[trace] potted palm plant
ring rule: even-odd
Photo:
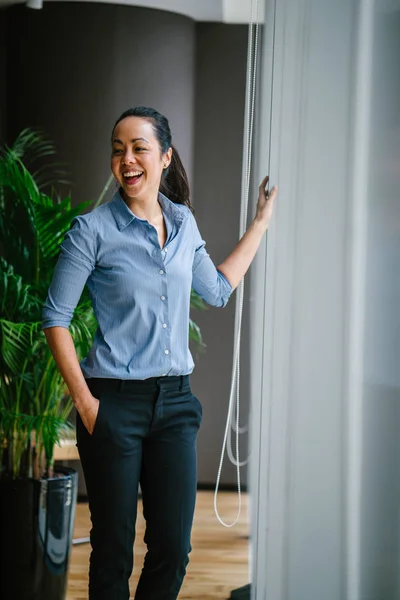
[[[73,470],[54,466],[54,447],[73,427],[68,419],[72,406],[67,390],[53,360],[41,329],[41,312],[61,242],[73,218],[89,206],[88,202],[72,207],[69,198],[61,200],[54,192],[48,196],[43,191],[51,182],[46,176],[48,169],[41,169],[32,173],[27,167],[33,155],[42,159],[53,153],[53,146],[33,131],[23,131],[12,147],[0,149],[0,529],[1,533],[0,596],[5,600],[60,600],[65,597],[68,562],[76,501],[77,475]],[[75,313],[71,329],[79,354],[87,352],[96,323],[88,298],[84,293]]]
[[[0,148],[0,532],[0,597],[4,600],[63,600],[65,596],[77,492],[77,473],[71,469],[54,465],[54,446],[72,433],[73,426],[69,418],[73,405],[67,389],[51,355],[41,328],[41,309],[45,300],[61,243],[74,217],[89,207],[89,201],[73,207],[69,198],[62,199],[52,190],[50,194],[43,193],[54,183],[48,176],[49,171],[54,173],[53,165],[35,169],[35,160],[47,161],[54,152],[53,145],[35,131],[24,130],[11,147]],[[70,329],[80,359],[88,352],[97,325],[86,289],[75,311]],[[190,338],[199,350],[204,347],[199,327],[190,320]],[[191,307],[204,309],[204,302],[192,290]],[[103,200],[104,192],[95,206]]]

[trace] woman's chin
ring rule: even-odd
[[[132,199],[136,197],[142,193],[143,191],[143,186],[142,184],[141,186],[139,181],[138,184],[130,185],[126,183],[121,183],[121,187],[123,191],[124,196]]]

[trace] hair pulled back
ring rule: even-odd
[[[190,200],[190,189],[187,175],[177,150],[172,144],[172,136],[167,118],[151,107],[139,106],[129,109],[122,113],[115,123],[113,128],[113,132],[120,121],[127,117],[138,117],[143,118],[151,122],[156,137],[159,143],[161,154],[165,154],[171,146],[173,152],[170,165],[164,170],[161,178],[159,190],[162,193],[175,203],[185,205],[194,213]]]

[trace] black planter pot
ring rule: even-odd
[[[251,586],[252,585],[248,584],[240,588],[238,588],[232,591],[230,598],[230,600],[250,600],[251,596]]]
[[[0,480],[0,599],[5,600],[65,600],[69,560],[75,515],[77,492],[77,473],[72,469],[59,467],[55,478],[39,480]]]

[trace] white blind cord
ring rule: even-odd
[[[242,501],[240,467],[246,464],[248,460],[240,462],[239,451],[239,434],[247,431],[247,427],[239,427],[240,399],[239,383],[240,379],[240,353],[241,331],[244,296],[244,278],[238,288],[236,307],[233,364],[228,411],[220,461],[217,476],[214,497],[214,510],[219,523],[228,528],[232,527],[238,522],[241,513]],[[256,1],[256,14],[255,35],[253,40],[254,21],[253,16],[253,0],[251,0],[251,17],[249,27],[247,63],[244,148],[242,169],[240,237],[242,237],[246,229],[249,197],[251,170],[252,146],[254,118],[258,52],[259,10],[259,0]],[[236,517],[232,523],[226,523],[221,517],[218,510],[218,494],[225,453],[227,449],[228,457],[236,467],[238,498],[238,508]],[[232,428],[235,432],[235,444],[236,456],[233,455],[231,437]],[[236,404],[236,415],[232,412]],[[235,389],[236,391],[236,403],[235,400]]]

